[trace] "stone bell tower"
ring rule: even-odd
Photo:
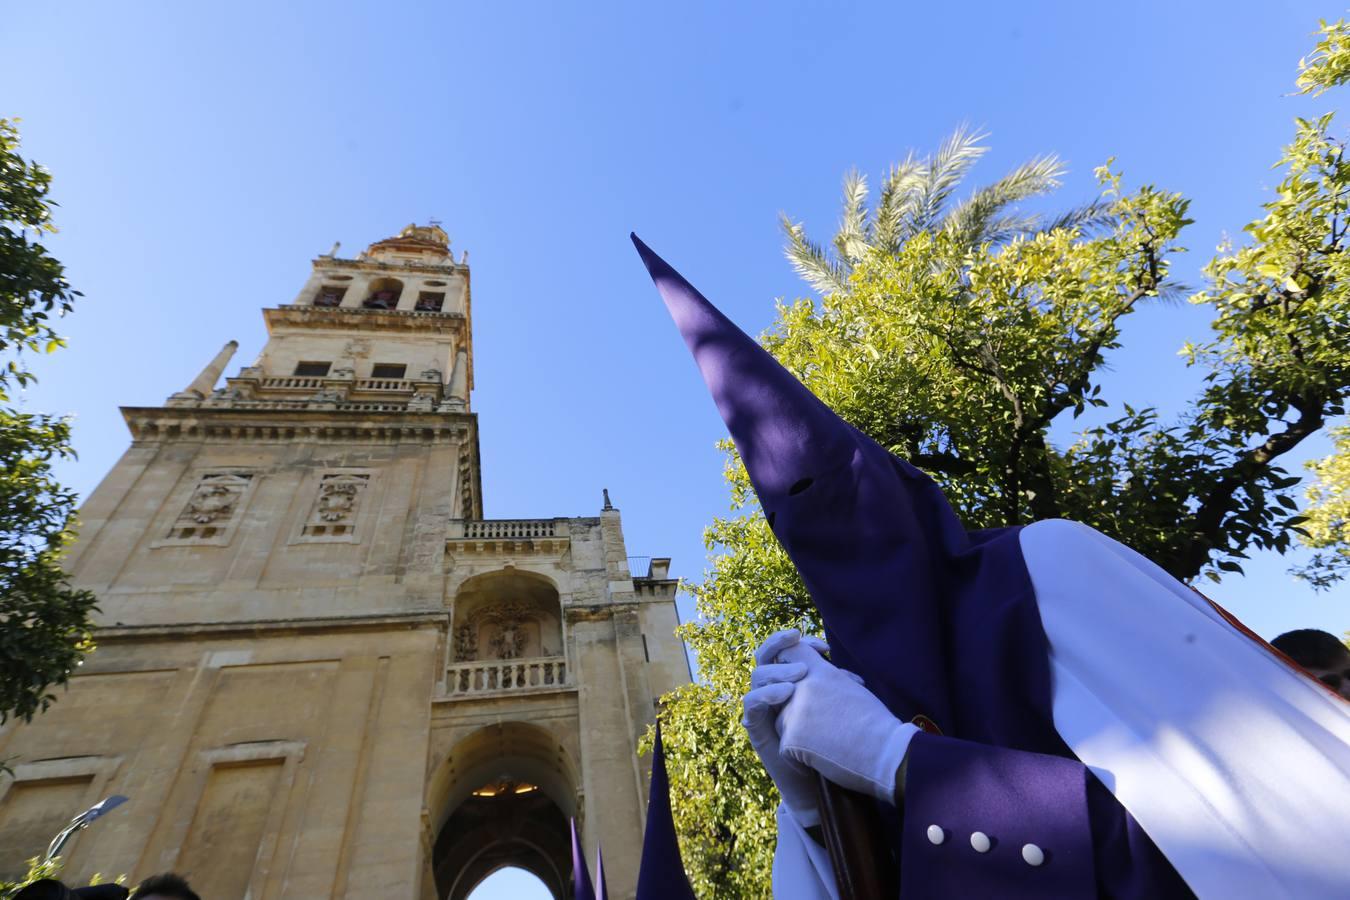
[[[98,646],[50,710],[28,724],[0,727],[0,753],[14,773],[0,776],[0,878],[22,868],[73,815],[112,793],[131,801],[72,839],[64,853],[70,883],[92,874],[180,872],[212,900],[365,897],[463,900],[486,875],[507,864],[535,872],[559,900],[570,894],[567,820],[576,817],[589,851],[603,843],[613,896],[632,897],[645,812],[646,765],[635,750],[660,694],[688,680],[666,559],[628,558],[619,514],[606,497],[598,516],[484,520],[473,384],[472,306],[467,255],[456,262],[446,232],[434,225],[409,227],[351,259],[325,253],[292,303],[263,309],[269,339],[257,360],[217,385],[236,349],[232,340],[187,387],[159,406],[123,408],[133,443],[83,506],[81,538],[69,560],[72,582],[99,597]]]

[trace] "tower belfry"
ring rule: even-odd
[[[132,800],[66,844],[66,874],[182,872],[205,898],[405,897],[414,900],[463,900],[484,877],[506,864],[529,869],[561,900],[569,893],[568,818],[576,817],[590,851],[603,842],[614,897],[632,896],[645,811],[645,765],[635,750],[659,696],[689,678],[666,560],[627,557],[619,511],[607,499],[595,516],[484,520],[473,370],[472,309],[467,253],[456,262],[446,232],[434,221],[372,244],[353,260],[324,253],[293,302],[263,309],[269,339],[254,363],[226,374],[236,345],[231,340],[186,387],[157,407],[123,408],[133,443],[81,509],[81,536],[69,559],[71,581],[99,596],[98,646],[51,709],[29,724],[0,726],[0,754],[14,769],[0,778],[0,879],[23,866],[71,816],[113,792]]]

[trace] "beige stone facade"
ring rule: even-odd
[[[192,384],[157,408],[124,408],[133,444],[83,506],[81,539],[69,560],[73,583],[96,591],[101,605],[98,647],[51,709],[31,724],[0,729],[0,753],[15,769],[0,779],[0,875],[41,850],[66,820],[107,794],[125,794],[131,801],[76,836],[66,848],[67,874],[183,872],[207,900],[282,898],[464,898],[485,875],[508,863],[532,870],[561,898],[570,895],[567,819],[577,817],[589,855],[602,842],[613,897],[633,896],[646,800],[646,766],[635,750],[662,693],[689,679],[666,559],[629,566],[619,512],[608,505],[591,517],[484,521],[473,387],[469,270],[437,226],[411,227],[351,260],[325,254],[293,304],[263,310],[270,337],[259,359],[216,387],[234,349],[229,343]]]

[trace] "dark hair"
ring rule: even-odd
[[[201,900],[198,894],[194,892],[184,878],[174,873],[161,873],[147,878],[138,885],[132,895],[132,900],[157,894],[179,900]]]
[[[1350,655],[1350,649],[1335,636],[1327,632],[1315,629],[1301,629],[1285,633],[1270,641],[1273,646],[1303,667],[1330,668],[1336,665]]]

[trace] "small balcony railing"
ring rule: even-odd
[[[267,377],[260,380],[258,385],[265,390],[314,390],[323,388],[325,384],[325,379],[321,377],[295,376],[284,376],[282,377]]]
[[[479,661],[452,664],[448,669],[447,694],[453,697],[461,697],[482,694],[533,690],[563,687],[568,685],[565,659],[561,657],[541,657],[528,659]]]
[[[414,383],[405,379],[385,379],[361,378],[354,381],[353,390],[360,392],[404,392],[411,393],[416,389]]]
[[[549,519],[533,519],[529,520],[463,520],[463,538],[473,540],[526,539],[556,537],[556,521]]]

